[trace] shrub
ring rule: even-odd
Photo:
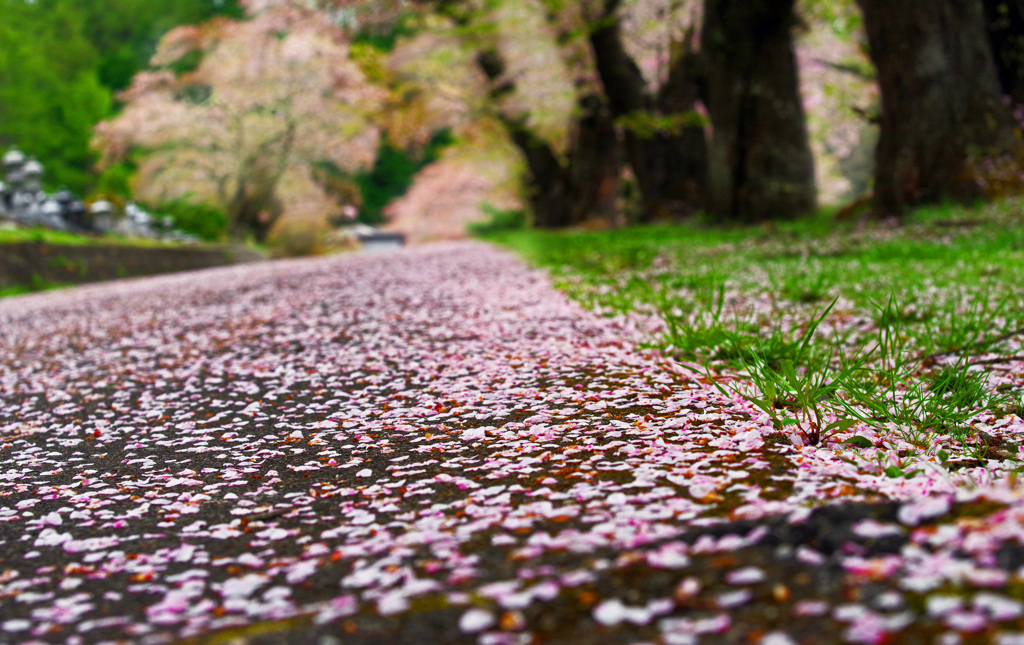
[[[288,220],[276,223],[268,237],[267,244],[270,248],[272,256],[278,258],[286,258],[322,255],[327,252],[326,237],[328,230],[323,226],[301,221]]]

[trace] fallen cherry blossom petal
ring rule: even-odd
[[[459,627],[463,632],[470,633],[475,633],[483,631],[495,624],[495,617],[491,612],[478,608],[474,608],[463,613],[459,620]]]

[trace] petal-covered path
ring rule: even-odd
[[[794,448],[742,402],[725,400],[708,384],[634,348],[627,323],[596,317],[573,304],[513,257],[482,244],[462,243],[392,253],[219,269],[0,301],[0,643],[192,642],[447,643],[726,643],[943,642],[1022,643],[1022,508],[1010,487],[987,497],[862,476],[826,449]]]

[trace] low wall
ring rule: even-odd
[[[210,247],[178,247],[156,248],[115,245],[95,245],[85,246],[48,244],[43,242],[0,243],[0,289],[15,287],[37,288],[54,284],[79,284],[120,278],[146,276],[261,260],[261,256],[247,249],[226,246]]]

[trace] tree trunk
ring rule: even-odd
[[[544,141],[535,136],[525,125],[525,119],[507,116],[498,109],[497,114],[513,142],[520,151],[527,165],[529,200],[536,228],[558,228],[579,224],[591,219],[614,221],[621,168],[619,145],[611,115],[603,99],[592,94],[583,94],[577,104],[577,116],[570,133],[571,139],[567,154],[562,158]],[[494,49],[480,54],[477,59],[479,66],[494,85],[490,97],[499,104],[503,96],[514,91],[514,83],[504,78],[505,63]]]
[[[624,142],[625,156],[636,178],[640,193],[642,209],[641,221],[691,215],[701,208],[707,172],[707,152],[703,125],[694,117],[699,94],[695,55],[689,47],[673,61],[669,79],[657,96],[652,96],[638,67],[623,46],[620,21],[616,14],[620,0],[605,0],[603,15],[589,36],[597,67],[613,116],[624,126]]]
[[[882,108],[875,180],[875,216],[898,216],[915,205],[947,201],[968,202],[1002,193],[1020,191],[1020,144],[1014,121],[1002,98],[981,4],[978,0],[857,0],[862,11],[872,59],[878,71]]]
[[[581,113],[574,124],[567,168],[580,211],[573,217],[578,222],[593,219],[615,223],[618,210],[617,204],[622,168],[620,144],[612,116],[603,98],[589,93],[578,101],[578,108]]]
[[[793,218],[813,213],[816,202],[814,166],[799,89],[792,39],[793,11],[794,0],[706,0],[701,51],[705,61],[707,105],[713,131],[709,146],[709,165],[707,211],[718,218],[743,222]]]
[[[228,216],[230,233],[233,238],[243,240],[250,235],[259,243],[265,243],[270,230],[283,213],[283,207],[276,195],[277,184],[280,175],[271,171],[269,160],[262,158],[252,158],[244,166],[245,170],[238,177],[234,192],[225,205],[225,210]]]
[[[539,139],[519,121],[504,117],[500,117],[512,140],[523,156],[527,166],[529,199],[535,226],[539,228],[558,228],[580,224],[591,219],[614,220],[620,168],[616,135],[610,115],[598,109],[583,114],[574,125],[572,146],[565,159],[561,159],[549,144]],[[599,101],[597,97],[590,96],[581,101],[581,108]]]
[[[1001,90],[1004,95],[1010,98],[1016,106],[1024,106],[1024,0],[983,0],[988,31]]]
[[[476,57],[477,65],[492,84],[489,93],[497,119],[503,124],[513,143],[521,152],[527,165],[529,198],[535,226],[542,228],[556,228],[578,224],[593,218],[602,218],[614,223],[617,219],[617,198],[621,171],[620,146],[606,101],[595,92],[584,79],[576,81],[577,101],[576,117],[570,129],[570,141],[565,155],[560,155],[526,127],[526,119],[510,116],[502,111],[502,100],[516,90],[515,81],[506,75],[506,65],[496,45],[480,47]],[[459,0],[414,0],[414,4],[432,4],[437,11],[464,29],[471,27],[485,9],[478,4]],[[571,41],[569,33],[560,40]],[[558,15],[551,4],[553,12],[549,19]]]

